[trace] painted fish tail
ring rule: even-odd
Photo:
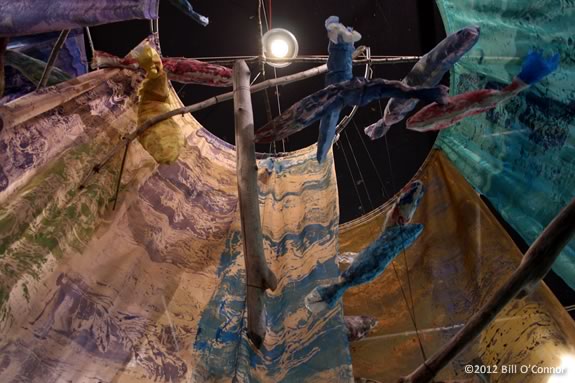
[[[539,81],[557,69],[559,65],[560,57],[559,53],[552,55],[549,59],[545,59],[542,54],[536,51],[531,51],[526,57],[523,62],[521,71],[517,76],[520,80],[529,85]]]

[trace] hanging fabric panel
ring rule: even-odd
[[[336,252],[339,215],[335,174],[332,155],[320,166],[315,159],[316,146],[278,158],[259,159],[260,198],[266,259],[279,281],[278,289],[265,297],[265,317],[268,330],[262,350],[254,350],[245,334],[245,272],[240,234],[234,148],[214,137],[189,115],[175,117],[188,138],[185,150],[176,164],[158,167],[136,140],[130,145],[117,210],[110,210],[121,158],[117,158],[90,179],[83,190],[77,188],[93,165],[125,134],[135,128],[137,90],[142,79],[130,71],[114,69],[92,72],[73,80],[77,86],[85,79],[87,92],[64,83],[14,101],[23,110],[30,109],[26,102],[51,105],[50,98],[61,102],[48,110],[26,114],[17,125],[0,130],[0,162],[4,168],[0,201],[0,382],[88,381],[143,382],[322,382],[351,382],[352,375],[341,305],[317,317],[306,310],[303,299],[318,283],[326,283],[337,277],[338,271],[333,259]],[[182,106],[173,92],[173,108]]]
[[[456,64],[451,74],[451,93],[458,94],[475,89],[504,87],[520,69],[521,60],[532,49],[540,49],[547,53],[559,53],[561,57],[560,68],[538,84],[509,101],[484,114],[469,118],[457,125],[440,133],[437,143],[445,152],[470,183],[490,200],[501,215],[528,243],[532,243],[552,219],[574,196],[575,184],[575,65],[575,40],[572,23],[575,18],[575,4],[571,1],[554,1],[492,0],[473,2],[437,0],[448,34],[470,24],[481,26],[481,38],[476,46]],[[565,249],[552,269],[575,290],[575,244],[573,240]]]
[[[366,315],[376,318],[380,322],[366,338],[350,344],[354,376],[373,379],[383,382],[393,382],[411,372],[424,361],[410,313],[412,309],[425,354],[428,358],[450,339],[511,274],[520,263],[522,255],[508,235],[471,187],[440,150],[434,150],[414,178],[423,181],[426,192],[411,222],[425,224],[422,235],[411,247],[397,257],[381,276],[370,284],[350,289],[344,297],[344,315]],[[559,367],[562,355],[575,352],[575,324],[543,282],[533,294],[522,301],[516,300],[508,305],[474,343],[452,361],[438,376],[438,380],[479,378],[464,372],[464,365],[530,365]],[[368,215],[340,226],[340,252],[361,250],[378,236],[385,218],[391,207],[389,202]],[[489,374],[490,381],[510,383],[541,382],[541,374]]]
[[[29,0],[12,0],[0,2],[0,36],[13,36],[28,35],[103,24],[135,19],[157,19],[159,15],[159,0]]]

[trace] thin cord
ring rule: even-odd
[[[365,142],[364,135],[360,132],[359,128],[356,123],[354,119],[352,121],[356,129],[356,131],[360,138],[364,148],[367,154],[371,164],[375,171],[377,177],[382,188],[383,199],[384,198],[385,199],[388,194],[385,185],[377,167],[369,151]]]
[[[405,302],[407,306],[410,313],[418,341],[422,354],[424,361],[427,359],[420,336],[416,321],[415,314],[415,308],[412,291],[406,253],[405,248],[403,248],[402,254],[404,259],[406,270],[406,274],[408,282],[408,286],[410,297],[411,309],[407,300],[407,296],[404,295]],[[384,139],[386,147],[386,150],[392,185],[392,188],[395,189],[395,185],[393,172],[393,168],[391,164],[391,159],[387,135],[385,135]],[[380,113],[380,117],[383,118],[383,110],[380,99],[378,101]],[[401,286],[401,283],[396,268],[395,261],[392,263],[397,276],[399,282]],[[400,226],[400,234],[403,239],[403,228],[404,227]],[[402,292],[403,294],[403,287]]]
[[[89,45],[91,52],[92,61],[94,61],[95,51],[94,45],[89,27],[85,27],[85,30]],[[96,69],[99,69],[99,66],[96,61]]]
[[[354,151],[346,131],[344,131],[345,139],[347,142],[353,157],[356,166],[359,172],[361,182],[362,182],[364,190],[365,190],[368,200],[370,204],[370,210],[373,210],[374,207],[367,188],[363,174],[359,165]]]
[[[364,210],[363,205],[364,205],[360,195],[359,191],[355,182],[355,177],[354,179],[353,173],[345,152],[345,149],[342,144],[341,147],[338,145],[340,148],[344,156],[345,161],[349,172],[352,179],[352,183],[353,183],[356,194],[360,203],[360,207],[362,211]]]
[[[275,89],[277,104],[278,111],[278,115],[281,115],[282,113],[281,103],[280,102],[279,89],[278,85],[275,85]],[[283,138],[282,139],[281,141],[282,145],[282,152],[286,153],[285,152],[285,142]],[[274,78],[277,79],[277,71],[275,67],[274,68]]]
[[[268,4],[269,18],[269,25],[268,30],[272,28],[272,0],[268,0]]]

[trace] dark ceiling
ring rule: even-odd
[[[363,36],[358,44],[370,46],[374,55],[420,55],[428,51],[445,36],[440,16],[433,1],[356,0],[352,1],[334,0],[317,1],[301,0],[276,0],[271,2],[271,26],[286,28],[297,36],[301,55],[327,54],[327,40],[324,22],[329,15],[338,15],[343,23],[358,30]],[[379,119],[387,100],[382,100],[361,108],[336,145],[334,150],[338,180],[341,222],[346,222],[363,214],[382,204],[408,181],[417,170],[427,155],[435,139],[434,133],[422,134],[405,130],[402,126],[396,126],[383,138],[373,142],[362,133],[363,128]],[[169,56],[204,57],[257,55],[259,49],[258,0],[223,0],[219,1],[193,0],[194,9],[210,18],[210,25],[203,27],[184,16],[167,1],[161,1],[159,27],[162,55]],[[96,49],[123,56],[149,34],[150,27],[147,21],[133,21],[90,28]],[[234,143],[233,103],[225,102],[193,114],[210,131],[227,141]],[[323,76],[314,78],[279,88],[279,102],[283,111],[303,97],[323,87]],[[174,84],[183,102],[188,105],[226,91],[226,89]],[[317,124],[288,138],[285,143],[286,152],[301,148],[317,141]],[[373,76],[391,79],[401,79],[410,69],[413,64],[376,65]],[[261,92],[253,96],[254,114],[256,129],[267,121],[264,102],[265,93]],[[286,68],[277,69],[277,77],[307,69],[317,64],[293,64]],[[274,117],[278,114],[276,91],[270,89],[269,97]],[[354,69],[356,75],[362,75],[366,68],[359,66]],[[267,78],[274,76],[273,68],[266,67]],[[259,151],[270,151],[270,145],[258,146]],[[252,76],[259,74],[259,69],[255,64],[252,68]],[[282,142],[277,142],[275,150],[283,151]],[[269,0],[264,0],[265,5],[269,14]]]

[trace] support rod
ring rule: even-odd
[[[37,90],[43,87],[45,87],[48,81],[50,74],[61,49],[69,34],[70,30],[68,29],[62,31],[59,36],[51,52],[47,63],[37,87]]]
[[[521,263],[504,285],[497,290],[491,298],[472,316],[461,330],[445,345],[409,375],[400,379],[399,383],[427,383],[443,368],[449,363],[477,337],[494,319],[497,315],[507,304],[521,293],[528,291],[541,281],[551,268],[559,254],[575,233],[575,199],[573,199],[555,218],[545,229],[531,246],[523,258]]]
[[[233,98],[233,92],[227,92],[192,105],[179,108],[163,114],[158,115],[148,120],[139,126],[134,131],[124,138],[109,151],[102,161],[94,166],[83,180],[79,188],[84,188],[87,182],[93,174],[98,173],[124,146],[126,141],[131,141],[139,135],[157,123],[178,115],[195,112]],[[250,87],[249,90],[252,93],[258,92],[273,86],[280,85],[284,85],[319,75],[327,71],[327,64],[322,65],[305,71],[290,75],[267,80]]]
[[[254,138],[254,125],[250,89],[250,71],[244,60],[238,60],[233,68],[233,82],[236,150],[237,160],[237,178],[242,238],[246,272],[247,297],[246,299],[248,336],[257,348],[260,348],[266,333],[265,321],[263,307],[264,291],[268,289],[275,290],[278,280],[268,267],[265,259],[259,205],[256,157]]]

